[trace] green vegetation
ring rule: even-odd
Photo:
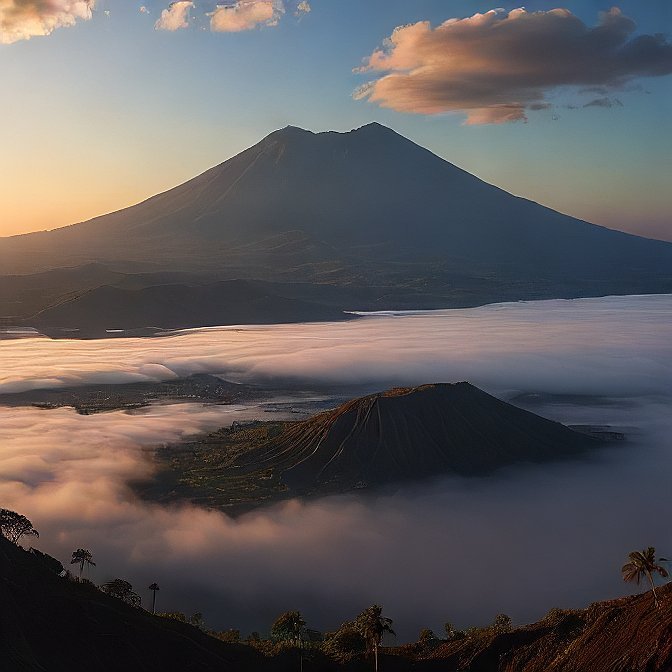
[[[272,500],[281,499],[289,494],[286,486],[282,483],[280,473],[271,465],[252,473],[236,466],[238,460],[245,455],[266,445],[281,435],[291,422],[268,422],[256,421],[222,428],[194,442],[157,450],[157,458],[164,466],[151,484],[141,484],[137,486],[142,496],[160,501],[178,501],[187,499],[197,504],[224,509],[228,513],[238,513]]]

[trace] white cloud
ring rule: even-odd
[[[263,26],[276,26],[280,17],[284,12],[284,3],[280,0],[237,0],[234,4],[226,5],[218,5],[216,9],[211,15],[210,27],[213,32],[240,32],[254,29]]]
[[[160,17],[155,24],[155,29],[159,30],[174,31],[189,27],[189,10],[194,7],[194,3],[189,0],[178,0],[170,4],[168,8],[163,10]]]
[[[36,36],[43,36],[51,34],[56,28],[72,26],[79,20],[90,20],[96,0],[0,0],[0,44],[9,44]]]
[[[635,78],[646,76],[660,76],[672,73],[672,46],[662,34],[632,36],[636,28],[635,23],[615,7],[601,14],[597,26],[589,27],[567,9],[531,12],[518,8],[509,12],[499,9],[462,19],[452,18],[434,28],[426,21],[398,27],[379,49],[375,50],[357,72],[377,72],[377,78],[359,88],[353,96],[402,112],[424,114],[435,114],[454,111],[466,113],[468,124],[501,123],[526,119],[526,111],[546,108],[545,94],[559,87],[601,87],[607,90],[619,89]]]

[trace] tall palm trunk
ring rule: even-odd
[[[378,672],[378,642],[374,643],[374,652],[375,668],[375,672]]]
[[[152,614],[155,614],[155,606],[156,596],[156,592],[157,591],[153,590],[153,594],[152,609]]]
[[[648,578],[651,585],[654,601],[655,606],[659,608],[659,602],[657,596],[655,585],[651,571],[647,570],[646,574]]]

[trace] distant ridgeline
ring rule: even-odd
[[[501,401],[465,382],[396,389],[348,401],[337,409],[320,413],[306,420],[290,422],[260,422],[224,428],[197,441],[162,449],[157,453],[163,465],[155,481],[140,488],[147,497],[163,500],[184,499],[235,513],[272,501],[298,496],[316,496],[375,488],[442,475],[479,476],[518,462],[542,462],[574,457],[604,443],[598,438],[578,432]]]
[[[511,194],[486,183],[377,123],[346,133],[314,133],[291,127],[273,133],[247,150],[187,182],[132,207],[65,228],[0,239],[0,319],[11,325],[35,326],[46,334],[77,336],[118,336],[119,330],[158,329],[225,324],[342,319],[342,311],[460,307],[510,300],[672,292],[672,243],[651,240],[589,224]]]

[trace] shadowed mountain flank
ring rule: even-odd
[[[153,671],[176,670],[191,670],[195,672],[269,669],[263,658],[250,648],[240,645],[228,645],[208,636],[197,628],[170,619],[157,617],[101,592],[90,583],[76,583],[60,577],[45,566],[36,555],[23,551],[0,536],[0,656],[3,670],[29,672],[70,672],[89,669],[104,672],[113,672],[121,669]]]
[[[104,286],[93,289],[79,296],[50,307],[29,319],[31,325],[49,335],[59,335],[59,327],[77,326],[78,336],[97,337],[109,336],[107,329],[140,330],[147,326],[165,329],[177,329],[195,326],[213,326],[243,324],[268,324],[342,320],[347,318],[342,310],[310,301],[282,296],[266,288],[256,286],[247,281],[232,280],[197,286],[174,284],[136,288]]]
[[[81,291],[110,283],[129,288],[119,272],[145,275],[143,288],[166,284],[192,284],[195,272],[201,276],[197,283],[239,279],[308,284],[326,290],[308,292],[317,303],[348,310],[470,305],[507,300],[642,293],[672,292],[672,243],[646,239],[586,223],[494,187],[377,123],[346,133],[314,133],[291,127],[276,131],[252,147],[186,183],[124,210],[55,230],[0,239],[0,266],[5,274],[27,274],[63,267],[85,267]],[[38,307],[33,284],[50,280],[46,276],[25,282],[13,277],[9,285],[16,288],[11,296],[0,296],[6,315],[24,315],[30,306]],[[63,294],[71,299],[76,272],[57,280],[63,284]],[[208,312],[188,316],[194,326],[208,317]],[[91,273],[100,262],[108,267],[104,272]],[[328,287],[348,288],[336,297]],[[134,320],[122,314],[121,328]],[[283,292],[279,295],[287,300],[301,298]],[[128,295],[122,299],[131,303],[139,297]],[[51,323],[61,315],[48,315]],[[315,319],[325,319],[314,309]]]
[[[163,499],[187,499],[235,512],[274,500],[297,496],[313,496],[367,489],[443,475],[480,476],[502,467],[521,462],[543,462],[575,456],[600,444],[598,440],[505,403],[465,382],[397,389],[352,400],[337,408],[298,422],[262,422],[222,429],[195,443],[160,450],[159,455],[165,466],[156,483],[144,490],[147,496]]]
[[[279,649],[271,656],[250,645],[225,643],[193,626],[168,618],[156,616],[103,593],[88,582],[78,583],[59,576],[60,563],[46,554],[24,551],[0,536],[0,656],[5,670],[28,672],[76,672],[87,670],[114,672],[120,669],[162,672],[175,669],[193,672],[289,672],[300,668],[296,648]],[[672,584],[657,588],[660,606],[655,608],[651,592],[593,604],[585,609],[553,609],[539,622],[502,632],[488,627],[474,629],[449,641],[438,639],[380,649],[381,670],[441,672],[659,672],[672,670]],[[302,667],[307,672],[356,672],[372,666],[360,653],[350,662],[336,663],[319,643],[306,651]]]

